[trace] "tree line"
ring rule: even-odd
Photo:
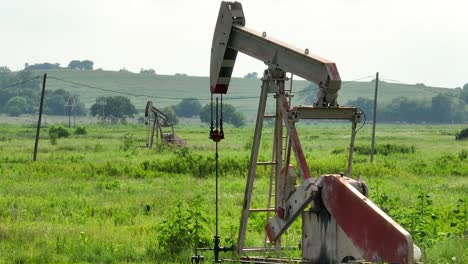
[[[24,70],[56,70],[61,69],[82,70],[93,70],[94,64],[94,62],[90,60],[73,60],[71,61],[70,61],[67,67],[62,67],[61,68],[60,63],[48,63],[50,62],[32,64],[30,65],[29,63],[25,63]]]
[[[34,114],[38,112],[41,88],[41,78],[35,78],[35,74],[29,70],[23,70],[15,73],[10,71],[7,67],[0,67],[0,112],[12,116],[18,116],[22,114]],[[98,117],[101,121],[113,123],[124,123],[129,118],[134,118],[137,113],[136,107],[132,103],[129,98],[122,96],[110,96],[106,97],[98,97],[95,102],[89,109],[89,115]],[[88,114],[83,102],[77,102],[78,95],[73,94],[63,89],[51,90],[46,89],[44,101],[44,113],[48,115],[68,115],[70,104],[74,106],[73,113],[79,116]],[[209,105],[202,107],[199,101],[195,98],[187,98],[181,100],[178,104],[162,108],[161,111],[165,113],[175,125],[178,121],[178,117],[199,117],[201,121],[209,123],[210,116]],[[245,121],[243,115],[236,110],[232,105],[224,104],[224,122],[234,124],[236,127],[244,125]],[[19,84],[12,87],[7,87],[12,84]]]
[[[412,99],[405,97],[394,98],[390,103],[380,103],[377,110],[377,121],[392,123],[398,122],[413,123],[468,123],[468,83],[461,88],[454,89],[458,94],[451,97],[443,94],[437,94],[430,100]],[[34,78],[35,74],[28,69],[13,73],[6,67],[0,67],[0,112],[13,116],[37,113],[39,104],[41,83],[40,79],[24,82]],[[128,98],[120,96],[112,97],[99,97],[89,109],[92,116],[96,116],[104,121],[114,122],[124,122],[128,118],[133,118],[137,112],[135,107]],[[87,115],[84,103],[76,103],[77,96],[63,89],[57,90],[46,90],[44,113],[50,115],[68,115],[71,101],[75,102],[74,111],[75,115]],[[172,123],[177,123],[179,117],[199,117],[202,122],[209,123],[211,118],[210,104],[202,106],[196,98],[187,98],[182,100],[177,104],[159,109],[171,118]],[[223,122],[232,124],[237,127],[245,124],[245,117],[231,105],[224,103]],[[362,109],[369,119],[373,116],[373,100],[361,97],[346,102],[347,105],[357,106]],[[6,87],[14,83],[22,83],[14,87]],[[306,97],[306,103],[310,103],[312,99]],[[314,88],[309,87],[305,90]]]
[[[430,100],[408,98],[403,96],[398,97],[389,102],[378,102],[377,113],[377,121],[389,123],[464,123],[468,122],[468,82],[461,88],[451,89],[450,94],[436,94]],[[362,97],[358,97],[347,101],[344,105],[359,107],[366,115],[367,119],[371,119],[373,115],[373,110],[374,100]],[[305,97],[305,104],[312,104],[316,101],[315,92],[319,87],[312,84],[303,89],[308,93]],[[416,84],[420,86],[424,84]]]
[[[14,73],[0,69],[0,113],[4,113],[13,116],[18,116],[22,114],[32,114],[38,112],[41,88],[41,79],[34,79],[35,74],[29,70],[25,70]],[[68,115],[68,106],[74,102],[74,113],[77,115],[82,115],[86,114],[86,111],[84,103],[78,103],[76,100],[77,96],[63,89],[56,90],[46,90],[44,102],[44,113],[48,115]],[[16,83],[22,83],[13,87],[7,87],[7,86]],[[25,81],[30,80],[32,81],[25,82]],[[70,102],[72,98],[74,101]]]
[[[465,84],[459,98],[440,94],[436,95],[430,100],[426,100],[410,99],[406,97],[398,97],[394,99],[389,103],[379,103],[377,110],[377,121],[381,122],[394,123],[402,122],[407,123],[464,123],[468,122],[468,93],[468,84]],[[357,106],[362,109],[369,120],[373,115],[373,99],[359,97],[355,99],[348,101],[347,105]]]
[[[95,103],[90,107],[90,115],[98,117],[102,122],[119,123],[125,123],[128,118],[134,118],[137,113],[136,108],[127,97],[121,96],[114,96],[110,97],[101,97],[97,98]],[[186,98],[181,100],[178,104],[161,108],[157,108],[166,115],[171,123],[178,124],[180,116],[188,118],[199,117],[202,122],[209,124],[211,121],[211,114],[210,109],[211,105],[208,104],[202,107],[198,99],[194,98]],[[234,106],[227,104],[223,104],[223,122],[231,124],[237,127],[245,125],[245,120],[243,115],[236,110]]]

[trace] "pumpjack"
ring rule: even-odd
[[[409,233],[368,199],[368,188],[363,181],[352,178],[352,162],[357,123],[361,121],[362,112],[358,108],[341,106],[336,102],[341,85],[341,79],[335,63],[311,54],[308,49],[301,50],[245,26],[246,22],[242,5],[238,2],[221,2],[212,44],[210,72],[210,88],[213,110],[213,97],[216,97],[216,127],[211,123],[210,138],[217,143],[224,138],[222,123],[222,111],[218,118],[218,97],[222,98],[227,92],[238,52],[243,53],[263,62],[268,66],[263,75],[254,135],[237,242],[235,249],[240,256],[240,262],[269,263],[268,258],[257,258],[249,256],[250,252],[267,252],[281,249],[281,236],[297,218],[302,217],[301,263],[362,263],[377,262],[400,263],[414,263],[417,252]],[[352,122],[347,171],[341,174],[328,174],[315,177],[311,175],[296,127],[297,121],[310,120],[343,120]],[[292,88],[286,88],[287,72],[301,77],[316,84],[319,88],[314,105],[291,106]],[[257,166],[270,166],[271,170],[268,200],[265,208],[252,208],[255,176]],[[249,217],[257,213],[265,213],[265,237],[263,245],[256,247],[245,247]],[[258,161],[263,125],[265,118],[274,118],[274,132],[272,146],[272,159],[267,161]],[[275,114],[265,114],[269,95],[273,95]],[[298,167],[299,178],[291,164],[291,153],[293,153]],[[301,179],[301,183],[296,184],[297,178]]]
[[[154,141],[155,135],[156,133],[156,139],[157,141],[159,136],[160,140],[170,145],[175,145],[179,147],[185,146],[185,141],[177,136],[174,131],[174,127],[167,116],[153,105],[152,101],[148,101],[145,110],[145,121],[147,134],[146,137],[146,145],[148,148],[152,148]],[[162,128],[170,128],[170,132],[164,132]]]

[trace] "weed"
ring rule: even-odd
[[[203,200],[201,196],[197,196],[188,204],[184,202],[179,202],[176,207],[172,209],[166,219],[160,225],[156,226],[159,233],[159,246],[171,254],[176,254],[188,248],[195,248],[207,245],[209,239],[202,235],[206,229],[206,225],[208,221],[204,213],[200,208]]]
[[[130,148],[134,147],[135,143],[135,139],[133,134],[126,132],[122,137],[121,139],[122,141],[121,149],[124,151],[128,151]]]
[[[55,132],[50,132],[49,130],[49,138],[51,145],[56,145],[57,143],[58,138],[58,134]]]
[[[95,152],[102,152],[104,149],[103,145],[99,142],[98,142],[94,145],[93,150]]]
[[[461,150],[459,153],[458,151],[458,156],[460,160],[466,160],[468,157],[468,150],[465,149]]]

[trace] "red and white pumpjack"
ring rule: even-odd
[[[296,261],[304,263],[363,263],[376,262],[399,263],[414,263],[420,254],[419,249],[415,246],[409,233],[367,198],[368,191],[365,183],[351,178],[352,158],[356,133],[356,125],[360,122],[362,113],[358,108],[338,106],[337,98],[342,83],[335,63],[311,54],[306,50],[297,49],[245,26],[245,18],[241,3],[237,2],[222,2],[220,9],[212,43],[210,77],[210,90],[218,105],[218,98],[227,93],[237,53],[240,52],[262,61],[268,66],[263,75],[256,124],[242,211],[236,250],[240,256],[240,262],[269,263],[268,258],[252,257],[250,252],[267,252],[281,249],[281,236],[298,217],[302,216],[302,258]],[[351,138],[347,170],[346,174],[327,174],[316,178],[311,175],[295,124],[302,119],[347,120],[351,122]],[[284,86],[287,79],[286,72],[299,76],[318,85],[317,101],[312,105],[291,107],[292,86],[288,89]],[[266,208],[251,208],[256,170],[257,166],[271,166],[270,188]],[[263,245],[256,247],[245,247],[248,218],[255,213],[266,214],[265,226],[266,235]],[[271,161],[258,161],[264,118],[274,119],[274,133]],[[216,109],[216,130],[212,122],[210,136],[217,144],[225,136],[222,127],[222,109],[220,120]],[[294,154],[302,182],[296,186],[297,175],[290,164],[291,150]],[[268,96],[273,95],[276,112],[270,115],[265,114]]]

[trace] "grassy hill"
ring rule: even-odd
[[[80,95],[80,100],[85,103],[86,107],[90,107],[98,96],[109,96],[118,94],[94,88],[99,88],[133,94],[141,95],[143,96],[129,96],[138,109],[143,110],[148,100],[152,100],[156,107],[161,107],[178,104],[182,98],[192,97],[199,98],[202,105],[209,103],[209,77],[136,74],[129,72],[99,71],[53,70],[45,71],[49,76],[94,87],[90,88],[64,82],[49,78],[47,84],[47,89],[57,89],[61,88],[71,91],[76,94]],[[261,81],[239,78],[233,78],[225,102],[233,105],[244,113],[248,120],[253,120],[257,110]],[[454,92],[452,89],[429,87],[422,85],[407,85],[379,82],[379,102],[383,104],[388,103],[396,97],[404,96],[412,99],[429,100],[438,93],[450,94]],[[339,103],[345,105],[348,101],[358,97],[373,98],[374,94],[374,82],[344,82],[338,98]],[[293,80],[293,91],[298,92],[309,86],[310,82],[302,80]],[[293,105],[303,104],[307,94],[303,92],[296,94],[293,100]],[[246,99],[233,99],[240,97],[250,97]]]

